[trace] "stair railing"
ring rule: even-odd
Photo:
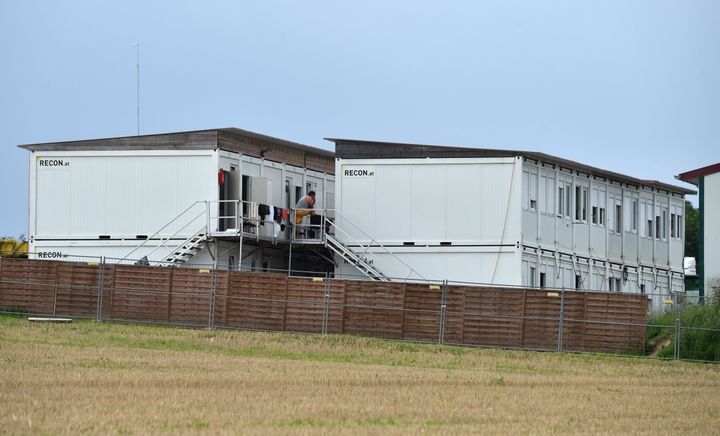
[[[166,246],[167,242],[178,235],[179,233],[205,214],[208,208],[207,201],[195,201],[166,224],[124,256],[118,263],[126,260],[134,253],[156,237],[162,232],[185,215],[198,204],[203,204],[204,206],[202,211],[191,219],[183,226],[177,230],[170,236],[160,238],[161,242],[162,243],[144,255],[148,256],[162,247]]]

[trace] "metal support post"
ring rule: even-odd
[[[444,280],[441,289],[440,313],[439,328],[439,332],[438,343],[443,345],[444,341],[445,329],[446,307],[447,293],[448,289],[447,280]]]
[[[559,315],[558,338],[558,351],[561,352],[563,351],[563,340],[564,318],[564,297],[565,291],[563,287],[560,296],[560,311]]]
[[[673,292],[673,301],[675,313],[674,338],[674,359],[679,359],[680,357],[681,326],[680,321],[680,309],[678,303],[678,296],[677,292]]]
[[[99,269],[98,276],[98,293],[96,315],[96,322],[101,324],[102,320],[102,308],[103,304],[104,284],[104,274],[105,258],[106,257],[102,256],[98,268]]]
[[[324,282],[323,312],[322,325],[321,331],[323,335],[328,333],[329,310],[330,298],[331,287],[331,283],[327,276],[327,272]]]
[[[293,243],[291,239],[288,245],[289,245],[289,250],[288,269],[288,276],[292,275],[291,274],[292,257],[292,253]],[[294,230],[295,229],[291,230],[294,231]]]
[[[216,300],[217,276],[217,266],[212,270],[211,284],[210,303],[208,324],[208,328],[210,329],[214,328],[214,323]]]

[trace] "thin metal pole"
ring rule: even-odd
[[[208,328],[211,329],[214,327],[214,321],[216,300],[217,278],[217,266],[216,264],[212,271],[211,285],[210,306],[209,311]]]
[[[137,135],[140,136],[140,44],[141,43],[137,42],[133,44],[136,48],[136,82],[137,86],[136,90],[137,96],[136,95],[137,101]]]
[[[326,272],[325,276],[323,306],[322,332],[322,334],[327,334],[328,332],[329,305],[330,301],[331,284],[328,278],[328,274]]]
[[[564,321],[564,294],[565,292],[564,287],[561,291],[560,300],[560,314],[559,319],[558,342],[558,351],[561,352],[563,351],[563,331],[564,325],[563,327]]]
[[[445,325],[446,309],[447,291],[448,289],[447,280],[444,280],[442,285],[440,307],[440,319],[438,343],[440,344],[444,343]]]
[[[678,305],[677,292],[673,292],[673,304],[675,308],[675,336],[673,342],[673,359],[680,359],[680,308]]]
[[[292,275],[291,274],[291,270],[292,254],[292,249],[293,245],[292,240],[289,243],[289,251],[288,270],[288,276]],[[294,231],[294,229],[291,230]]]
[[[101,324],[102,320],[102,307],[103,303],[104,283],[104,271],[105,259],[104,255],[101,259],[99,266],[98,281],[98,294],[96,316],[96,322]]]

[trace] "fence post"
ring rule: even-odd
[[[675,314],[674,337],[674,359],[680,359],[680,335],[681,331],[680,318],[680,310],[678,302],[678,296],[677,292],[673,292],[673,302]]]
[[[558,329],[558,352],[563,352],[563,340],[564,318],[564,296],[565,290],[561,288],[560,301],[559,326]]]
[[[447,280],[444,280],[441,289],[440,314],[438,344],[444,344],[445,327],[446,307],[447,291],[448,289]]]
[[[326,276],[324,281],[323,300],[323,310],[322,321],[321,334],[328,334],[329,308],[330,298],[331,284],[326,272]]]
[[[105,258],[103,255],[100,260],[99,266],[98,279],[98,294],[96,314],[96,322],[101,324],[102,320],[102,308],[103,304],[104,284],[104,272]]]
[[[211,284],[210,304],[209,311],[208,328],[210,329],[214,328],[214,323],[215,309],[216,299],[217,277],[217,265],[214,265],[214,268],[212,269]]]

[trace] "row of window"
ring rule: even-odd
[[[529,286],[533,288],[538,287],[543,288],[547,288],[547,277],[545,272],[539,272],[539,286],[535,279],[538,277],[536,267],[530,265],[529,272]],[[623,290],[623,279],[616,277],[608,277],[608,290],[620,292]],[[584,286],[584,282],[580,274],[575,274],[575,289],[587,289],[588,287]],[[638,289],[641,294],[645,294],[646,290],[646,285],[643,283],[638,284]]]
[[[557,195],[554,194],[555,178],[540,175],[540,189],[536,185],[537,177],[526,172],[522,174],[524,178],[523,207],[535,211],[545,214],[555,214],[558,218],[573,219],[577,222],[587,223],[589,219],[592,224],[603,227],[607,225],[610,232],[620,234],[624,228],[625,232],[638,233],[643,237],[667,240],[669,231],[670,238],[682,240],[683,234],[682,206],[672,205],[668,220],[668,207],[655,206],[646,200],[625,196],[624,201],[621,195],[608,193],[608,207],[611,212],[608,216],[605,207],[605,191],[594,187],[589,199],[589,188],[564,181],[558,181]],[[588,205],[590,199],[590,215],[588,218]],[[539,206],[536,198],[536,192],[539,197]]]

